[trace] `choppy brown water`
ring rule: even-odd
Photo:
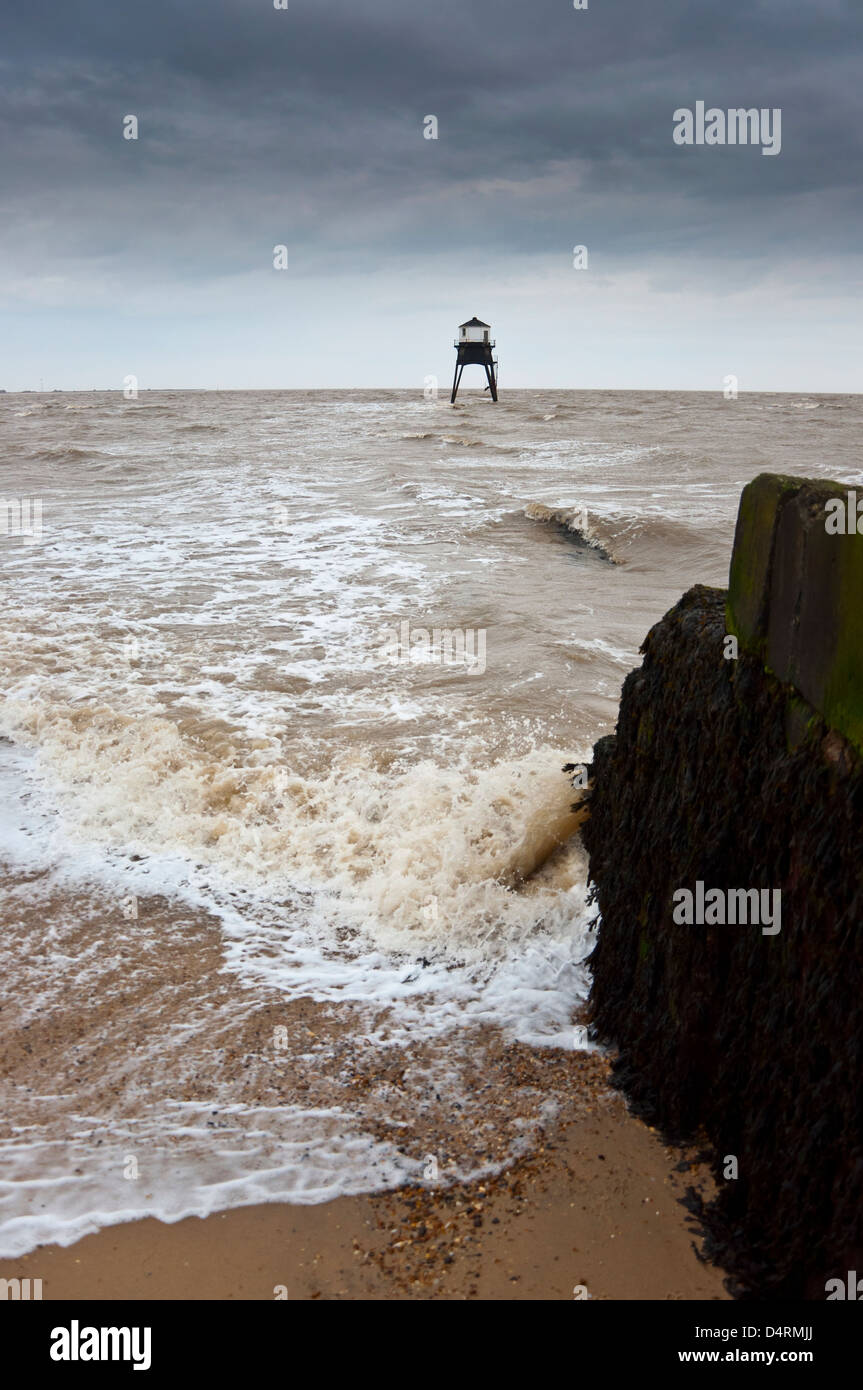
[[[452,1172],[474,1171],[514,1153],[562,1096],[508,1080],[476,1100],[478,1047],[492,1078],[503,1044],[581,1046],[573,1021],[585,988],[583,957],[590,948],[578,838],[545,857],[567,833],[571,789],[561,770],[613,725],[620,685],[648,628],[692,582],[724,583],[739,488],[761,469],[834,476],[859,485],[860,398],[540,392],[505,393],[497,407],[468,393],[456,408],[403,393],[157,393],[129,402],[105,393],[0,396],[6,534],[0,533],[3,818],[0,857],[6,868],[4,967],[11,1001],[1,1026],[14,1036],[6,1100],[0,1253],[12,1252],[146,1210],[170,1217],[269,1197],[308,1201],[418,1175],[438,1148]],[[543,867],[523,888],[512,886],[539,860]],[[434,630],[458,634],[438,650]],[[131,1154],[143,1177],[124,1177]]]

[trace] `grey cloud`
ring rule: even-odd
[[[565,0],[443,0],[430,4],[388,0],[291,0],[287,14],[260,0],[117,5],[113,0],[80,1],[51,9],[16,7],[6,21],[0,123],[7,256],[25,264],[57,241],[71,263],[134,256],[137,266],[192,277],[252,268],[268,243],[287,238],[309,266],[328,257],[333,271],[442,252],[452,241],[485,246],[492,254],[549,255],[578,238],[620,256],[644,254],[644,245],[718,257],[800,248],[820,232],[823,249],[838,253],[855,249],[859,213],[861,100],[857,64],[863,21],[858,5],[827,0],[790,10],[786,3],[592,0],[588,12],[574,12]],[[784,148],[780,159],[766,161],[756,149],[681,149],[671,144],[672,111],[701,98],[719,106],[781,106]],[[123,142],[119,122],[128,110],[141,116],[141,139]],[[421,121],[430,112],[441,119],[438,142],[422,140]]]

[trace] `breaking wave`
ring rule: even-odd
[[[621,563],[612,550],[606,537],[600,534],[600,524],[596,518],[591,518],[585,508],[553,508],[537,502],[526,504],[523,513],[528,519],[559,528],[571,539],[582,545],[595,551],[604,559],[614,564]]]

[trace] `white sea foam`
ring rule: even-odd
[[[243,833],[239,814],[222,818],[219,855],[209,852],[204,824],[211,814],[187,771],[182,791],[162,785],[163,806],[184,805],[145,838],[147,773],[108,794],[90,783],[82,801],[62,799],[68,815],[58,817],[33,755],[7,746],[0,757],[0,840],[7,869],[28,876],[26,907],[87,896],[90,914],[105,914],[107,904],[163,896],[220,920],[227,968],[247,996],[274,990],[285,1007],[295,1000],[361,1008],[367,1018],[363,1045],[393,1048],[463,1037],[472,1025],[486,1024],[531,1044],[572,1046],[572,1007],[585,993],[583,958],[589,944],[582,886],[562,887],[561,871],[523,900],[486,877],[524,838],[524,811],[516,816],[517,786],[537,810],[530,767],[474,779],[473,788],[457,785],[456,777],[425,769],[409,794],[406,781],[350,776],[327,825],[301,826],[332,798],[332,787],[298,781],[274,788],[276,804],[288,804],[298,847],[289,867],[265,834]],[[182,1100],[186,1077],[197,1068],[219,1016],[217,1007],[198,1021],[186,1012],[147,1046],[171,1087],[159,1105],[111,1116],[87,1094],[43,1096],[39,1122],[15,1126],[0,1145],[0,1255],[14,1256],[45,1240],[69,1243],[99,1226],[151,1214],[167,1220],[265,1200],[313,1202],[420,1178],[422,1158],[371,1138],[345,1106],[309,1107],[289,1103],[253,1108],[224,1097],[201,1104]],[[112,985],[111,962],[128,949],[139,951],[148,926],[143,919],[115,927],[111,946],[44,978],[37,966],[18,981],[30,997],[29,1019],[87,1008],[88,997],[108,1003],[111,989],[128,989],[126,975]],[[395,835],[390,858],[375,868],[376,850],[369,844],[364,874],[358,870],[351,839],[358,824],[374,826],[378,847]],[[131,1184],[122,1177],[129,1158],[141,1154],[142,1180]],[[435,844],[439,815],[453,816],[448,844]],[[478,845],[504,814],[496,848]],[[424,815],[411,825],[402,818],[406,807],[416,811],[425,794]],[[324,876],[320,845],[329,846],[332,874]],[[263,815],[272,784],[257,783]],[[129,822],[117,820],[115,799],[128,805]],[[468,1176],[487,1167],[454,1169],[451,1176]],[[32,1095],[22,1114],[32,1116],[37,1097]],[[42,942],[31,937],[31,947],[41,957]],[[155,753],[141,747],[143,766]],[[83,764],[71,781],[80,787]],[[146,1052],[137,1065],[146,1074]]]

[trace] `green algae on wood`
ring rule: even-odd
[[[782,475],[761,474],[743,489],[731,562],[726,617],[727,630],[737,636],[740,648],[761,657],[767,669],[786,685],[800,693],[825,721],[863,750],[863,533],[836,534],[827,529],[828,505],[838,499],[844,506],[851,488],[839,482],[790,478]]]
[[[727,613],[727,630],[737,636],[741,646],[754,653],[762,652],[765,634],[775,529],[781,502],[786,497],[795,495],[802,484],[801,480],[782,475],[762,473],[744,488],[740,501],[730,568]]]

